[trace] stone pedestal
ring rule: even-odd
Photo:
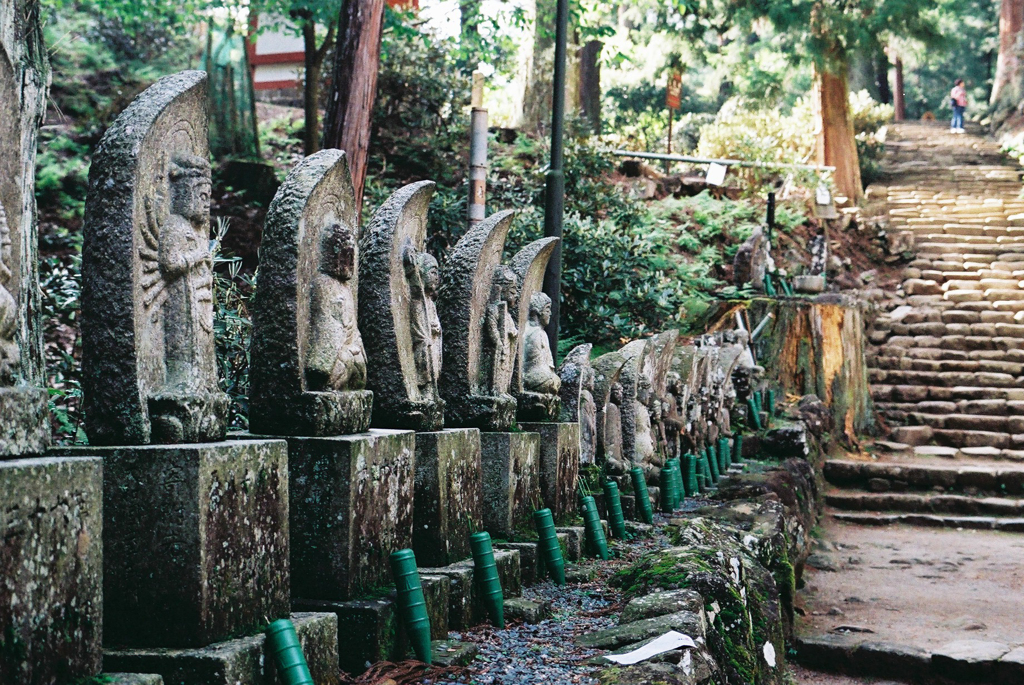
[[[363,434],[329,437],[288,437],[291,502],[290,516],[292,593],[297,599],[347,600],[391,581],[388,557],[390,552],[412,546],[414,481],[415,435],[412,431],[372,430]]]
[[[540,489],[540,460],[541,438],[537,433],[522,432],[518,433],[481,433],[481,451],[483,471],[484,520],[485,529],[493,536],[499,538],[513,538],[516,530],[532,530],[532,514],[542,501]]]
[[[104,670],[162,675],[164,685],[278,685],[280,681],[277,676],[275,663],[266,649],[264,634],[259,633],[252,636],[220,642],[203,648],[179,649],[112,649],[105,652],[103,660]],[[338,622],[334,613],[293,613],[290,617],[295,626],[298,639],[314,682],[318,685],[336,685],[339,681]]]
[[[480,432],[474,428],[461,428],[432,432],[418,433],[415,437],[415,482],[413,546],[419,566],[444,566],[465,559],[471,555],[469,540],[472,533],[483,528],[483,495]]]
[[[287,443],[277,440],[247,440],[234,442],[151,446],[61,448],[66,455],[103,457],[103,639],[106,646],[157,647],[202,647],[241,634],[257,631],[269,620],[289,616],[288,522],[289,500]]]
[[[103,507],[101,502],[103,465],[100,459],[38,458],[0,461],[0,684],[70,682],[99,672],[101,665]]]
[[[26,387],[0,387],[0,459],[15,456],[43,454],[49,445],[50,437],[50,428],[48,410],[48,394],[45,389]]]
[[[577,499],[577,485],[580,457],[580,431],[578,423],[521,423],[520,427],[526,431],[540,434],[540,486],[544,505],[551,509],[556,522],[563,522],[575,517],[578,512]]]

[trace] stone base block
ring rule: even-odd
[[[517,417],[520,422],[556,422],[560,414],[561,404],[560,398],[556,395],[541,394],[527,391],[520,393],[517,397],[518,408]]]
[[[537,542],[519,542],[517,543],[496,543],[494,548],[516,553],[519,557],[521,585],[526,586],[532,585],[539,581],[540,563]]]
[[[556,529],[556,533],[565,533],[567,542],[565,551],[566,557],[566,561],[578,561],[584,556],[585,532],[585,528],[573,526],[568,527],[560,527]]]
[[[339,600],[346,600],[391,582],[388,556],[393,551],[412,546],[414,479],[415,434],[410,431],[372,430],[364,434],[329,437],[288,437],[290,487],[292,492],[290,515],[292,591],[296,597]]]
[[[374,663],[386,660],[400,660],[404,658],[410,646],[401,622],[393,591],[390,595],[376,599],[366,599],[343,601],[315,600],[296,600],[294,606],[297,611],[328,612],[337,616],[340,663],[341,670],[354,674],[361,673]],[[431,621],[431,639],[443,639],[447,637],[450,596],[449,592],[450,584],[448,578],[420,573],[428,615]]]
[[[417,562],[420,566],[445,566],[470,556],[471,552],[469,540],[472,533],[483,528],[483,483],[480,434],[476,428],[461,428],[434,432],[416,434],[415,484],[413,541]]]
[[[0,387],[0,459],[38,456],[44,454],[50,443],[50,426],[48,410],[48,394],[45,389],[26,387]]]
[[[366,390],[343,391],[303,392],[283,406],[279,403],[250,403],[250,428],[252,432],[267,435],[329,436],[364,433],[370,426],[373,401],[373,392]]]
[[[432,576],[445,577],[449,582],[449,608],[448,625],[450,630],[463,630],[487,620],[487,609],[477,591],[477,587],[474,582],[474,565],[471,559],[438,568],[420,568],[421,576]],[[503,549],[495,549],[495,560],[504,596],[508,598],[521,596],[522,586],[522,574],[520,564],[520,555],[517,550]]]
[[[106,646],[159,647],[199,647],[257,630],[268,621],[289,615],[288,454],[284,440],[246,440],[230,442],[155,446],[60,448],[66,455],[103,457],[103,638]]]
[[[0,461],[0,680],[2,684],[68,682],[97,674],[101,668],[103,507],[102,460],[91,458],[38,458]]]
[[[116,673],[103,673],[100,681],[107,685],[164,685],[163,677],[158,674],[117,673]]]
[[[474,427],[484,431],[508,431],[515,423],[517,408],[517,400],[510,395],[489,396],[479,395],[470,395],[458,400],[448,400],[446,408],[446,423],[453,426]]]
[[[216,643],[203,648],[183,649],[107,649],[102,660],[105,670],[161,675],[164,685],[276,685],[280,684],[271,655],[266,652],[264,635],[260,633],[253,636]],[[293,622],[313,680],[318,685],[333,685],[339,682],[338,631],[337,617],[331,613],[293,613],[290,617]]]
[[[541,501],[539,466],[541,439],[537,433],[524,432],[520,433],[481,433],[481,450],[483,471],[484,527],[494,538],[513,538],[516,530],[533,530],[532,513]]]
[[[578,423],[523,423],[519,426],[525,431],[538,433],[541,437],[540,460],[540,484],[544,505],[551,509],[556,523],[564,523],[577,517],[579,511],[577,503],[577,486],[580,458],[580,432]]]

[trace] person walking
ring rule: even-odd
[[[950,132],[956,134],[963,134],[965,131],[964,126],[964,114],[967,104],[967,95],[963,79],[957,79],[950,93],[951,103],[953,114],[951,124]]]

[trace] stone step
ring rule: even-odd
[[[883,345],[866,352],[868,359],[888,357],[934,360],[958,360],[997,361],[1019,363],[1024,363],[1024,349],[998,350],[956,350],[943,348],[923,347],[913,347],[907,348],[888,345]]]
[[[1024,400],[1024,388],[1003,388],[968,386],[956,386],[951,388],[922,385],[892,385],[878,384],[871,387],[873,398],[877,401],[901,401],[910,402],[933,401],[945,401],[958,402],[962,400],[996,400],[1015,401]]]
[[[1009,420],[1024,416],[1024,401],[997,399],[985,400],[961,400],[957,401],[943,400],[901,401],[875,400],[876,409],[885,410],[891,409],[924,414],[935,414],[944,416],[955,415],[988,416],[1000,417]],[[893,398],[891,392],[889,400]]]
[[[928,527],[1002,531],[1003,532],[1024,532],[1024,518],[1005,518],[982,516],[965,516],[913,513],[882,514],[878,513],[850,513],[830,512],[829,516],[837,521],[862,525],[883,526],[902,524]]]
[[[980,371],[975,372],[957,371],[944,371],[934,372],[930,371],[886,370],[874,368],[869,370],[869,379],[871,383],[895,385],[920,385],[934,387],[978,386],[995,388],[1018,387],[1024,387],[1024,379],[1020,379],[1012,374]]]
[[[942,348],[961,351],[984,350],[1017,350],[1024,349],[1024,339],[1015,337],[979,335],[948,335],[944,336],[926,335],[897,335],[893,334],[884,340],[885,345],[890,347],[911,349],[916,348]],[[987,333],[987,329],[982,332]]]
[[[869,368],[884,370],[903,370],[941,372],[953,371],[972,372],[987,372],[1004,373],[1019,376],[1024,370],[1024,364],[1019,363],[989,360],[933,360],[903,357],[885,356],[880,356],[869,360]]]
[[[1019,338],[1024,339],[1024,324],[998,322],[981,322],[979,313],[979,321],[975,323],[932,322],[911,323],[893,322],[888,325],[889,331],[895,336],[923,337],[972,336],[994,338]]]
[[[1003,517],[1024,517],[1024,499],[993,497],[974,497],[963,495],[872,492],[841,490],[832,490],[826,494],[826,506],[845,511],[936,514],[945,515]]]
[[[1024,416],[1002,416],[987,414],[940,414],[917,411],[909,412],[907,417],[909,425],[921,425],[948,431],[975,431],[1005,433],[1024,433]]]
[[[947,493],[986,494],[1010,497],[1024,495],[1024,467],[1013,464],[989,465],[914,463],[912,458],[902,462],[873,462],[849,460],[827,460],[824,465],[823,474],[827,482],[834,486],[845,489],[876,490],[883,488],[890,492],[906,492],[939,491]]]

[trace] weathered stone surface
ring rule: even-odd
[[[619,624],[624,624],[682,611],[687,611],[699,615],[704,619],[704,601],[700,594],[693,590],[687,589],[681,589],[662,592],[656,592],[631,599],[622,610],[619,619]]]
[[[580,427],[580,464],[594,464],[597,446],[597,407],[594,399],[595,383],[595,375],[589,359],[592,345],[588,343],[574,347],[565,357],[559,371],[561,382],[560,394],[561,406],[560,421],[564,423],[578,422]]]
[[[1004,643],[980,640],[961,640],[947,643],[932,652],[932,666],[934,671],[952,679],[980,682],[993,682],[995,673],[995,663],[1010,651],[1010,647]]]
[[[558,396],[561,381],[554,368],[554,362],[544,328],[550,317],[550,300],[541,291],[545,269],[552,253],[558,244],[558,238],[543,238],[527,245],[512,258],[511,266],[519,281],[519,291],[516,297],[517,306],[514,314],[520,333],[520,346],[513,374],[512,389],[517,398],[517,417],[519,421],[549,422],[558,420],[560,402]]]
[[[164,685],[163,677],[158,674],[118,673],[104,673],[104,682],[110,685]]]
[[[160,446],[59,448],[66,456],[98,456],[103,458],[103,644],[142,647],[200,647],[257,629],[266,621],[289,615],[289,489],[287,444],[277,440],[241,440],[223,443]]]
[[[103,506],[101,501],[103,464],[99,459],[37,458],[0,462],[0,584],[0,684],[66,682],[96,674],[101,668]]]
[[[249,407],[251,431],[262,434],[323,436],[364,432],[370,425],[373,393],[364,389],[366,381],[366,356],[357,322],[358,262],[357,243],[359,228],[352,188],[344,153],[339,150],[324,150],[304,159],[290,173],[269,207],[260,252],[260,270],[253,304]]]
[[[108,649],[104,654],[104,670],[157,674],[162,677],[164,685],[235,685],[242,683],[249,685],[280,685],[272,656],[267,652],[264,635],[259,633],[252,636],[229,640],[200,648],[186,649]],[[318,684],[331,685],[339,683],[339,625],[337,617],[332,613],[294,613],[289,617],[294,623],[301,647],[314,681]]]
[[[419,567],[421,574],[447,577],[449,581],[449,609],[448,624],[451,630],[462,630],[485,621],[488,615],[488,608],[477,591],[477,586],[474,580],[474,565],[472,560],[465,560],[445,567]],[[505,599],[517,597],[521,594],[524,579],[520,568],[520,549],[504,549],[496,547],[494,551],[496,567]],[[533,564],[536,565],[536,546],[534,545]]]
[[[537,542],[495,542],[495,548],[515,552],[519,554],[521,574],[521,582],[523,586],[529,586],[541,581],[541,567]]]
[[[419,566],[444,566],[469,557],[471,553],[469,539],[472,533],[483,528],[483,476],[481,457],[480,432],[474,428],[461,428],[416,434],[413,546]]]
[[[39,11],[22,0],[0,5],[0,459],[43,454],[50,440],[44,381],[38,278],[36,207],[34,196],[36,143],[39,123],[44,113],[49,71],[39,20]]]
[[[425,251],[427,213],[435,183],[424,181],[400,188],[377,210],[360,243],[361,257],[359,268],[359,328],[362,333],[368,360],[367,387],[374,392],[373,426],[381,428],[405,428],[417,430],[438,430],[444,426],[444,404],[437,385],[442,366],[442,328],[434,302],[440,282],[437,261]]]
[[[577,498],[577,486],[580,458],[579,451],[580,437],[580,427],[578,423],[520,423],[523,431],[540,434],[539,469],[540,489],[544,506],[550,508],[556,521],[560,523],[575,517],[578,513]]]
[[[82,292],[83,390],[87,432],[92,445],[202,442],[224,438],[229,398],[218,389],[214,346],[212,258],[209,247],[210,169],[208,147],[207,81],[205,72],[189,71],[163,78],[136,98],[106,131],[92,159],[83,233]]]
[[[582,557],[585,549],[584,545],[585,541],[585,528],[581,526],[561,526],[555,528],[558,535],[566,534],[566,548],[564,553],[566,562],[574,562],[579,561]]]
[[[531,530],[534,503],[541,501],[540,463],[541,439],[538,433],[523,432],[519,433],[480,433],[483,474],[484,516],[485,529],[495,538],[512,538],[517,530]]]
[[[518,277],[511,268],[500,264],[504,242],[515,212],[505,211],[493,215],[474,226],[458,241],[446,260],[438,302],[445,339],[443,363],[440,380],[440,391],[446,402],[448,426],[476,427],[491,431],[508,431],[515,422],[516,401],[510,390],[520,344],[520,329],[513,313],[516,309],[519,290]]]
[[[770,258],[770,243],[759,225],[750,237],[738,249],[734,259],[734,286],[739,287],[749,286],[758,291],[764,291],[764,280]]]
[[[412,546],[413,523],[415,436],[411,431],[375,430],[363,434],[325,438],[288,438],[291,499],[290,517],[292,589],[295,596],[305,599],[325,599],[346,600],[391,581],[388,557],[392,551]]]
[[[577,644],[584,647],[606,649],[616,649],[623,646],[661,635],[671,630],[680,632],[693,638],[704,637],[705,620],[702,612],[678,611],[673,613],[635,621],[581,636],[576,639]]]
[[[622,387],[619,381],[621,372],[626,360],[617,352],[610,352],[592,361],[594,376],[594,398],[597,410],[596,427],[597,434],[595,463],[603,467],[605,472],[610,475],[624,475],[627,469],[623,460],[621,420]]]
[[[551,617],[553,612],[551,602],[547,600],[535,601],[522,598],[511,598],[504,601],[503,615],[507,621],[520,621],[524,623],[535,624]]]

